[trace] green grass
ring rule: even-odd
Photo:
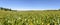
[[[60,23],[60,11],[22,11],[18,12],[10,11],[4,11],[0,10],[0,25],[54,25],[52,24],[56,25],[59,25]]]

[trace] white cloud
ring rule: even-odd
[[[21,8],[17,8],[12,10],[47,10],[45,9],[36,9],[38,8],[34,9],[27,9]]]
[[[50,8],[39,8],[41,9],[35,8],[36,9],[32,8],[33,9],[27,8],[14,8],[16,9],[12,9],[15,10],[25,11],[28,10],[56,10],[58,9]]]

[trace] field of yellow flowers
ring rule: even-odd
[[[0,9],[0,25],[60,25],[60,11],[19,11],[21,12],[17,11],[19,12],[7,11],[1,11]]]

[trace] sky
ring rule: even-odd
[[[60,9],[60,0],[0,0],[0,7],[9,8],[10,8],[14,10],[47,10],[52,9],[52,10],[56,9]]]

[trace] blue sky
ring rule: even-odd
[[[10,8],[14,10],[41,10],[54,9],[59,9],[60,7],[60,0],[0,0],[0,7]]]

